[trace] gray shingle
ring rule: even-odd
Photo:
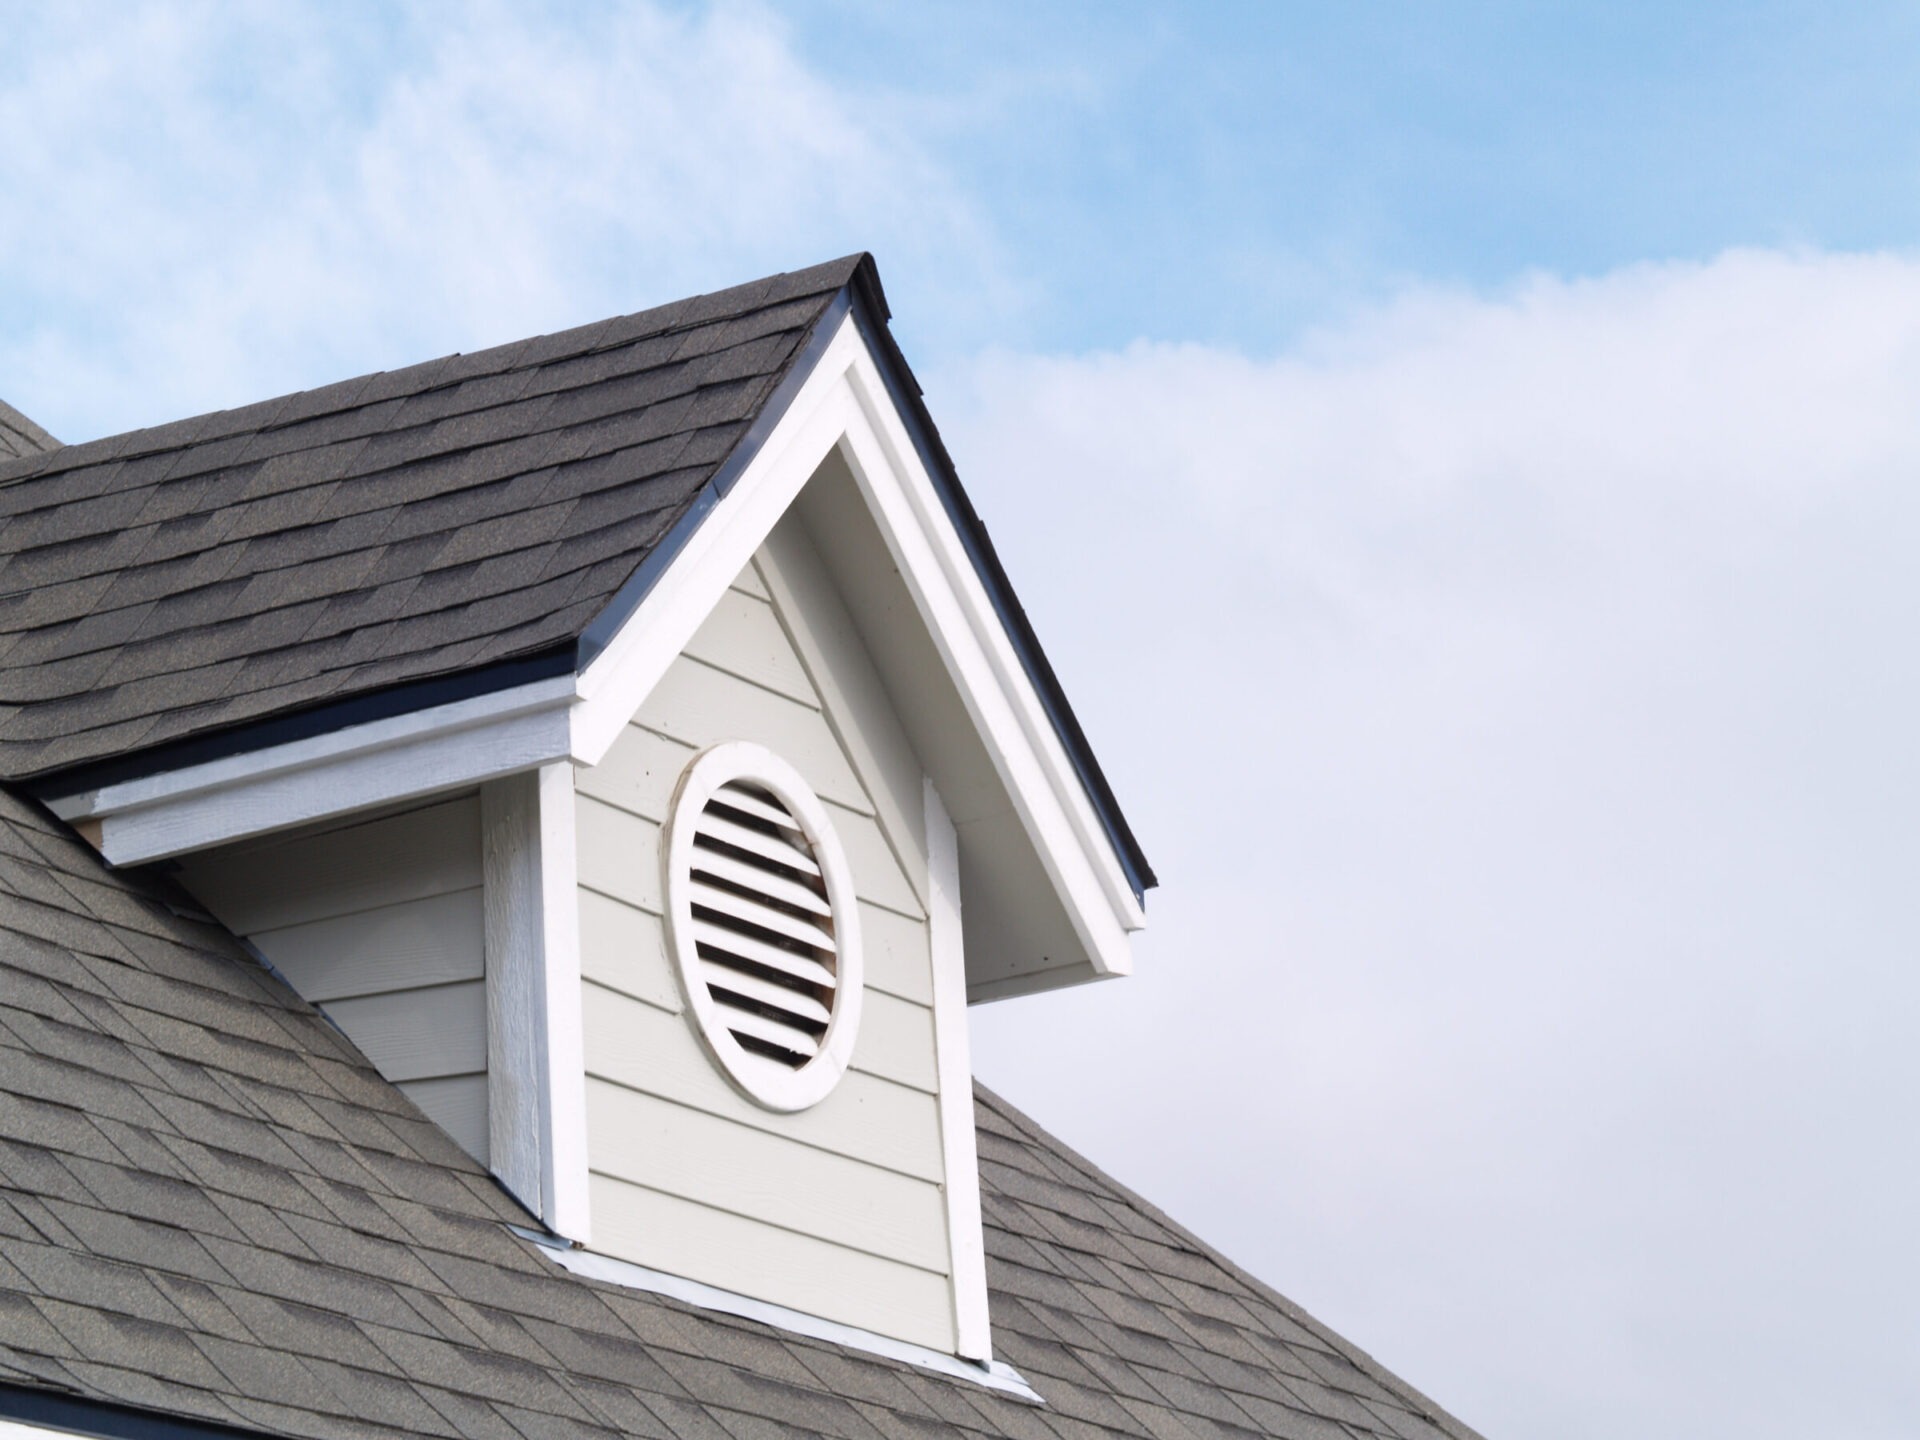
[[[860,256],[803,272],[471,356],[454,356],[154,429],[1,463],[0,552],[0,776],[26,777],[260,719],[283,710],[419,679],[573,640],[666,527],[597,523],[579,557],[538,549],[569,519],[567,487],[543,502],[555,465],[624,451],[615,481],[625,484],[672,464],[687,430],[734,427],[699,444],[697,474],[657,495],[624,497],[644,510],[683,505],[721,462],[836,293],[854,279]],[[366,630],[351,662],[332,649],[301,660],[300,640],[340,636],[340,611],[365,590],[421,577],[433,563],[478,565],[449,591],[406,596],[415,613],[487,601],[492,607],[458,630]],[[615,553],[628,547],[590,595],[513,603],[548,577],[581,573]],[[538,605],[569,611],[566,633],[527,629]],[[317,616],[289,609],[305,600],[322,603]],[[248,583],[211,590],[231,575]],[[518,650],[495,642],[512,630]]]

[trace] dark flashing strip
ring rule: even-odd
[[[1159,883],[1126,819],[997,556],[984,525],[968,497],[921,396],[920,388],[886,324],[889,313],[874,276],[870,294],[859,283],[867,278],[865,266],[855,277],[854,319],[875,356],[893,402],[975,568],[1109,838],[1137,900]]]
[[[784,416],[833,337],[850,306],[850,288],[843,286],[832,298],[745,433],[685,511],[651,549],[605,607],[586,628],[578,641],[577,668],[581,673],[599,656],[646,598],[720,500],[729,493]],[[873,268],[872,258],[863,256],[857,275]]]
[[[42,1390],[0,1384],[0,1419],[107,1440],[263,1440],[264,1432],[243,1429],[219,1423],[169,1415]]]
[[[26,778],[21,784],[43,802],[124,781],[304,739],[356,725],[389,718],[502,691],[540,680],[573,673],[573,647],[568,645],[474,669],[429,677],[271,717],[260,722],[186,738],[113,758]]]

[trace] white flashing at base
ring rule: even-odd
[[[581,1276],[678,1300],[699,1308],[740,1317],[800,1335],[921,1367],[1011,1395],[1034,1406],[1044,1406],[1044,1400],[1014,1368],[995,1360],[982,1365],[920,1345],[899,1340],[626,1261],[561,1244],[552,1237],[515,1225],[507,1226],[513,1232],[542,1246],[558,1264]]]

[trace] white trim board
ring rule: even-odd
[[[518,687],[55,798],[48,807],[65,821],[98,825],[98,849],[113,864],[144,863],[321,820],[381,804],[417,798],[527,770],[566,754],[569,709],[576,701],[574,678],[563,675]]]
[[[578,925],[575,801],[572,766],[562,759],[482,786],[481,812],[486,978],[490,1168],[516,1197],[558,1234],[581,1244],[590,1239],[584,1053]]]
[[[929,879],[929,930],[934,991],[934,1021],[943,1153],[943,1166],[957,1350],[963,1356],[988,1364],[992,1363],[986,1266],[970,1053],[958,845],[955,828],[931,779],[924,786]]]
[[[909,1364],[1005,1393],[1041,1408],[1045,1401],[1016,1370],[1000,1361],[980,1363],[674,1275],[585,1250],[558,1246],[549,1237],[512,1225],[513,1232],[540,1245],[558,1265],[587,1278],[664,1296],[703,1309],[747,1319],[784,1331]]]
[[[596,764],[830,453],[844,457],[1011,804],[1085,955],[1082,977],[1130,973],[1128,933],[1144,926],[1144,915],[1104,826],[889,395],[880,369],[851,315],[844,318],[768,437],[632,614],[583,673],[65,797],[52,807],[62,818],[84,825],[114,864],[153,860],[370,806],[476,783],[561,760]]]

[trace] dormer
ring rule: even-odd
[[[119,865],[164,864],[502,1182],[553,1242],[556,1262],[616,1281],[979,1368],[991,1366],[966,1006],[1125,974],[1150,875],[893,346],[872,261],[860,257],[633,316],[46,455],[6,495],[10,524],[49,532],[9,562],[44,614],[15,644],[0,721],[0,762]]]

